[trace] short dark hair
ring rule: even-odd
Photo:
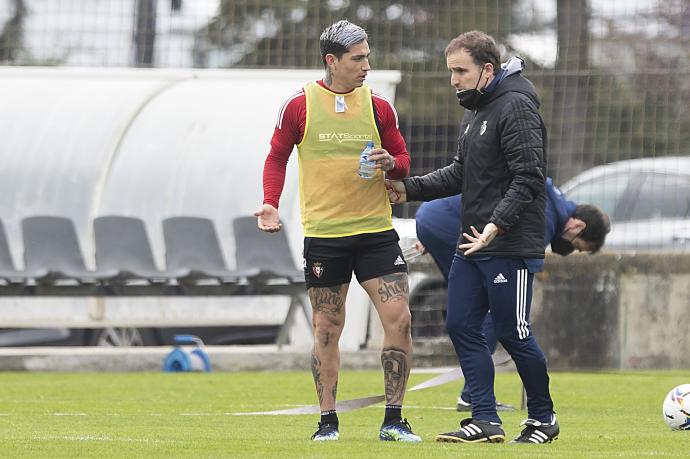
[[[327,66],[325,58],[327,54],[334,54],[338,60],[347,52],[351,46],[362,42],[368,39],[366,32],[363,28],[346,20],[341,20],[325,28],[320,37],[320,53],[324,67]]]
[[[604,243],[607,235],[610,231],[611,227],[608,215],[595,206],[590,204],[582,204],[576,206],[575,212],[571,217],[584,221],[586,226],[579,237],[591,244],[592,248],[591,253],[595,253],[600,250]]]
[[[475,64],[480,66],[486,63],[491,63],[496,74],[500,69],[500,52],[493,37],[481,31],[473,30],[462,34],[453,39],[447,46],[445,50],[445,57],[459,50],[464,49],[471,55]]]

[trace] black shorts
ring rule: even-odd
[[[399,238],[395,229],[382,232],[332,238],[305,237],[303,254],[305,261],[304,269],[307,288],[314,287],[326,287],[349,283],[351,279],[353,270],[359,283],[389,274],[401,272],[407,273],[407,265],[400,248],[398,244]]]

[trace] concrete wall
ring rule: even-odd
[[[534,332],[549,361],[550,368],[558,369],[609,368],[627,369],[638,368],[690,368],[690,322],[690,256],[678,254],[601,254],[593,256],[576,254],[568,257],[548,255],[545,272],[538,275],[535,288],[531,318]]]

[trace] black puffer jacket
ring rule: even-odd
[[[506,233],[497,236],[488,246],[477,252],[476,256],[495,256],[525,258],[544,258],[546,150],[546,129],[538,111],[539,102],[534,86],[518,72],[502,79],[492,91],[484,95],[476,111],[467,111],[462,121],[457,155],[451,165],[420,177],[412,177],[404,180],[408,201],[426,201],[463,192],[462,211],[463,232],[471,234],[470,224],[482,232],[487,223],[492,222]]]

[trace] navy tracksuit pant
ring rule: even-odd
[[[553,405],[549,392],[549,379],[544,356],[530,330],[529,317],[532,294],[533,273],[529,272],[523,260],[518,259],[494,257],[478,260],[455,255],[450,271],[448,282],[448,301],[446,326],[471,393],[472,419],[501,422],[497,414],[494,390],[494,367],[490,351],[482,331],[482,325],[490,309],[496,337],[513,359],[525,387],[529,418],[550,423]]]

